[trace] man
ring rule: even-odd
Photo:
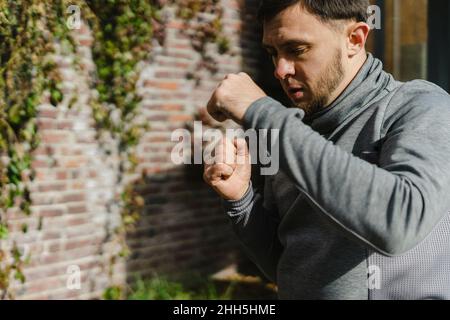
[[[277,283],[280,299],[450,299],[450,97],[445,91],[426,81],[398,82],[382,70],[382,63],[364,51],[369,28],[366,22],[367,0],[263,0],[259,13],[264,24],[263,44],[272,56],[276,75],[295,108],[287,108],[269,97],[244,73],[227,76],[218,87],[208,104],[209,113],[219,121],[230,118],[248,129],[280,129],[279,146],[280,172],[274,176],[267,176],[263,193],[254,189],[250,181],[251,164],[235,161],[224,161],[223,150],[233,150],[237,158],[249,158],[245,140],[225,141],[218,152],[216,164],[205,167],[204,179],[221,195],[236,232],[251,258],[271,280]]]

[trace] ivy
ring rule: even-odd
[[[99,140],[105,132],[116,141],[120,160],[117,184],[121,184],[124,174],[134,173],[137,163],[135,149],[143,133],[149,128],[148,124],[139,122],[139,112],[140,98],[135,90],[139,75],[139,63],[149,61],[154,42],[164,43],[166,19],[162,13],[165,5],[174,6],[178,18],[186,23],[185,34],[191,39],[192,47],[202,55],[200,67],[216,73],[217,67],[213,57],[208,55],[207,43],[215,44],[220,55],[229,51],[229,42],[223,34],[221,19],[223,13],[218,0],[72,0],[0,0],[0,210],[0,241],[9,239],[9,228],[7,218],[8,209],[17,208],[27,216],[31,213],[31,198],[28,186],[34,179],[35,173],[32,167],[32,153],[39,145],[39,136],[36,119],[43,96],[48,96],[48,101],[56,107],[63,101],[62,79],[52,58],[55,51],[54,43],[58,43],[69,53],[75,53],[76,44],[72,32],[67,25],[68,14],[66,10],[71,5],[79,6],[83,22],[89,25],[94,37],[92,50],[96,73],[90,85],[99,93],[91,97],[90,105],[97,129]],[[120,258],[126,257],[129,253],[125,240],[125,234],[134,228],[144,205],[144,200],[131,185],[125,185],[118,200],[121,211],[122,224],[113,231],[122,249],[110,258],[110,274],[112,278],[112,265]],[[12,278],[24,283],[23,267],[31,257],[25,257],[14,242],[9,250],[0,247],[0,298],[13,297],[8,289]],[[120,297],[120,286],[114,285],[104,293],[109,297]],[[21,228],[23,232],[28,232],[28,226],[24,224]]]
[[[179,4],[177,7],[177,17],[181,18],[185,23],[184,34],[191,39],[192,47],[202,56],[195,70],[200,70],[205,69],[214,74],[218,71],[218,65],[215,58],[208,51],[208,44],[216,45],[219,54],[225,54],[230,52],[230,44],[229,40],[224,34],[222,21],[223,13],[223,9],[220,5],[220,0],[183,0],[175,2]],[[196,80],[197,85],[202,80],[198,72],[188,74],[188,77]]]
[[[31,167],[32,159],[31,155],[40,142],[37,132],[36,118],[43,93],[47,90],[51,93],[51,102],[55,105],[61,101],[60,78],[49,56],[53,53],[53,42],[67,38],[68,31],[63,20],[63,13],[67,5],[65,0],[56,0],[49,2],[45,2],[34,0],[0,0],[0,156],[2,160],[0,166],[0,240],[5,241],[9,235],[6,217],[8,209],[18,207],[26,216],[30,215],[31,199],[28,185],[34,178],[34,172]],[[22,254],[17,245],[13,244],[9,251],[2,246],[0,250],[0,296],[4,298],[12,296],[8,289],[11,277],[21,281],[25,281],[22,269],[27,260]],[[22,230],[26,232],[28,227],[23,225]]]

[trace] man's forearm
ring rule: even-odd
[[[425,238],[446,213],[449,205],[450,183],[450,153],[448,123],[445,128],[445,121],[436,124],[435,132],[413,132],[415,123],[422,120],[412,117],[397,128],[397,133],[387,140],[381,160],[386,169],[371,164],[345,151],[320,135],[302,122],[304,111],[297,109],[287,109],[271,98],[263,98],[252,104],[245,115],[244,124],[246,128],[261,129],[280,129],[279,147],[280,157],[280,167],[292,180],[297,187],[319,211],[362,242],[387,255],[401,254],[412,248]],[[426,144],[425,149],[415,150],[421,144]],[[434,145],[432,150],[426,150]],[[404,152],[409,148],[409,154]]]
[[[252,261],[257,265],[270,280],[276,282],[276,270],[278,262],[282,249],[278,239],[277,230],[279,222],[277,212],[271,211],[264,207],[263,198],[259,193],[255,192],[251,183],[248,191],[242,199],[238,201],[229,201],[223,200],[223,205],[226,212],[232,222],[234,230]]]

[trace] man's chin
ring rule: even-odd
[[[310,102],[294,102],[292,106],[295,108],[303,110],[305,112],[305,116],[307,117],[312,115],[320,111],[320,108],[319,108]]]
[[[304,96],[300,98],[295,99],[288,95],[288,97],[291,103],[290,108],[295,108],[303,110],[307,116],[311,115],[318,111],[313,102],[311,98],[307,96]]]
[[[302,99],[302,101],[296,100],[292,100],[291,98],[291,104],[293,108],[297,108],[305,111],[306,113],[310,108],[310,104],[309,102]]]

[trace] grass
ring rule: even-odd
[[[219,288],[212,280],[201,278],[197,276],[193,276],[182,281],[174,281],[160,276],[156,276],[147,280],[137,278],[134,285],[130,289],[126,299],[133,300],[229,300],[233,298],[235,283],[231,283],[224,289]]]

